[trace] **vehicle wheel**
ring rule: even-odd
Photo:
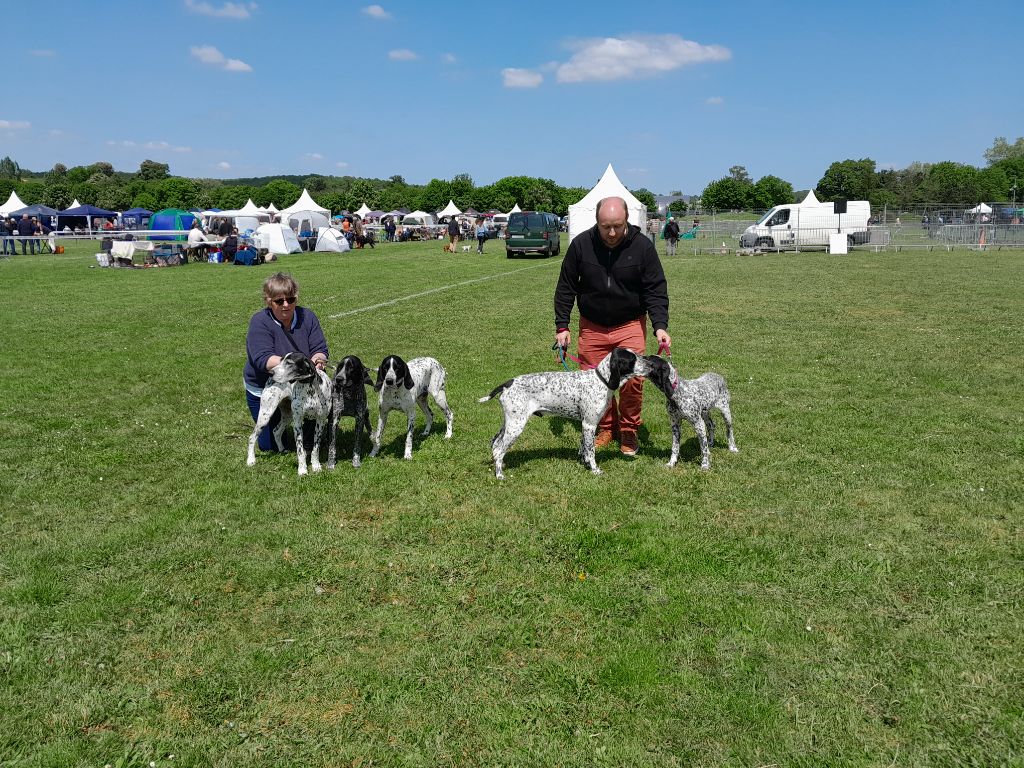
[[[510,259],[514,258],[514,254],[515,255],[513,251],[507,250],[506,253],[507,258]]]
[[[756,247],[763,249],[774,249],[775,245],[773,239],[768,237],[761,237],[756,242]]]
[[[855,244],[855,239],[853,235],[848,235],[848,248],[853,248]]]

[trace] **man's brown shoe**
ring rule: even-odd
[[[622,431],[620,435],[620,450],[623,455],[628,456],[635,456],[638,450],[638,445],[637,434],[633,432]]]
[[[614,438],[613,432],[610,430],[599,430],[596,435],[595,440],[595,449],[602,449],[608,447],[613,442]]]

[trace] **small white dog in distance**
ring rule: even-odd
[[[427,422],[422,436],[430,434],[433,422],[433,415],[427,400],[430,395],[446,416],[446,430],[445,439],[451,439],[453,431],[453,413],[447,403],[445,386],[446,371],[437,360],[429,357],[414,358],[407,362],[397,355],[389,355],[380,363],[374,388],[379,391],[379,410],[377,431],[372,436],[373,447],[369,456],[375,457],[380,450],[382,433],[389,411],[402,410],[407,417],[407,426],[404,459],[412,459],[412,440],[417,404],[424,413]]]

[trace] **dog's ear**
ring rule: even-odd
[[[362,368],[362,381],[364,385],[368,385],[373,386],[373,382],[370,376],[369,371],[365,367],[360,364],[359,368]]]
[[[380,391],[384,384],[384,379],[386,372],[385,368],[389,361],[389,358],[385,358],[378,368],[377,375],[377,379],[376,383],[370,382],[375,390]]]
[[[402,365],[402,373],[401,377],[403,381],[404,385],[407,390],[412,390],[415,385],[411,372],[406,364],[403,360]]]
[[[647,377],[668,397],[671,397],[672,393],[671,383],[672,373],[670,366],[666,361],[657,356],[648,356],[647,360],[650,366],[650,372]]]
[[[623,377],[630,375],[634,369],[637,357],[636,354],[625,348],[618,347],[613,350],[609,364],[610,373],[608,386],[612,389],[618,389],[621,383]]]

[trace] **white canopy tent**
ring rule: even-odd
[[[302,213],[304,218],[309,218],[314,228],[330,225],[331,211],[320,205],[309,195],[308,191],[304,188],[299,198],[294,204],[283,209],[278,212],[278,217],[281,222],[288,222],[294,213]]]
[[[18,196],[16,192],[12,191],[7,201],[0,208],[0,215],[5,216],[9,215],[13,211],[28,207]]]
[[[418,226],[431,225],[435,223],[433,216],[421,210],[416,210],[404,216],[402,220],[401,224],[405,226]]]
[[[598,202],[608,197],[621,197],[626,203],[629,223],[640,227],[641,231],[646,231],[647,208],[620,182],[610,163],[598,183],[578,202],[569,206],[569,235],[570,241],[596,224],[596,207]]]
[[[68,209],[81,207],[81,204],[76,197],[73,201],[68,207]]]
[[[204,211],[199,215],[207,222],[214,218],[228,218],[234,220],[234,225],[241,232],[248,230],[254,231],[263,223],[270,222],[270,214],[258,208],[250,198],[244,207],[236,210],[212,211]]]
[[[266,209],[269,213],[273,214],[277,214],[279,211],[273,203],[269,204]]]
[[[988,214],[992,213],[992,208],[984,203],[982,203],[977,206],[973,208],[968,210],[967,213],[976,214]]]
[[[448,217],[461,215],[462,211],[455,205],[452,199],[450,199],[446,207],[437,214],[438,218],[439,219]]]
[[[366,214],[373,210],[367,206],[365,202],[353,213],[361,218],[365,218]]]
[[[517,202],[513,207],[508,213],[508,215],[519,212],[522,210],[518,204]]]

